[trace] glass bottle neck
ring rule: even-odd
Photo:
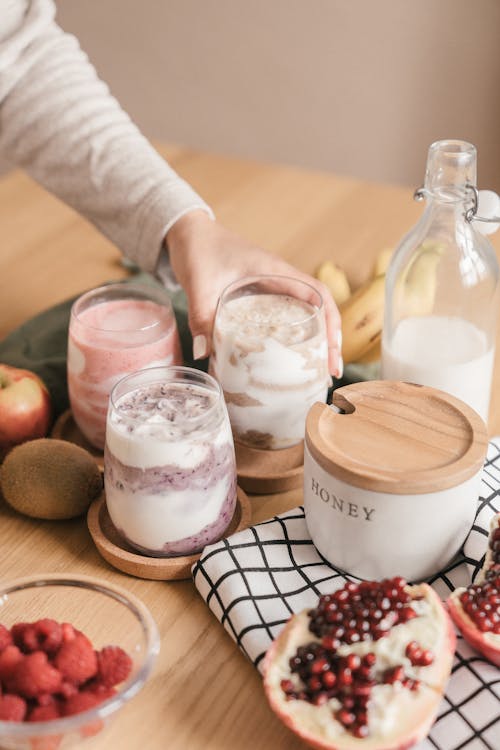
[[[429,148],[424,186],[426,193],[431,194],[440,200],[453,201],[465,200],[471,186],[476,186],[476,168],[477,158],[475,146],[464,141],[447,140],[433,143]]]

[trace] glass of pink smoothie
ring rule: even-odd
[[[182,364],[182,356],[177,327],[169,296],[163,288],[144,285],[115,283],[94,289],[80,296],[74,303],[71,310],[68,341],[67,369],[69,397],[74,420],[86,439],[97,449],[104,449],[106,421],[109,395],[114,385],[125,375],[146,367]]]

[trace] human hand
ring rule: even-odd
[[[324,284],[295,268],[282,259],[253,245],[210,218],[204,211],[192,211],[179,219],[168,231],[166,240],[168,244],[171,266],[187,297],[189,326],[193,337],[193,359],[202,359],[210,354],[211,336],[218,299],[224,288],[233,281],[250,275],[276,274],[288,276],[307,282],[321,294],[324,304],[329,352],[329,372],[337,378],[342,377],[343,365],[341,354],[341,326],[339,313],[330,293]]]

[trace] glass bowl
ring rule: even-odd
[[[117,694],[89,710],[66,717],[40,722],[22,722],[0,721],[0,750],[61,750],[80,743],[100,732],[126,703],[142,688],[150,675],[159,650],[159,634],[151,614],[142,602],[127,591],[107,582],[84,576],[62,575],[44,575],[19,579],[0,585],[0,623],[9,628],[17,622],[34,622],[43,618],[50,618],[61,623],[70,623],[88,637],[97,651],[108,645],[119,646],[130,655],[133,665],[128,679],[115,688]]]

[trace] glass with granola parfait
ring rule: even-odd
[[[270,449],[287,448],[298,444],[304,438],[306,414],[313,403],[326,400],[330,379],[328,368],[328,349],[323,301],[320,294],[307,283],[283,276],[256,276],[235,282],[226,288],[220,298],[215,321],[210,371],[222,386],[229,414],[235,440],[251,448]]]

